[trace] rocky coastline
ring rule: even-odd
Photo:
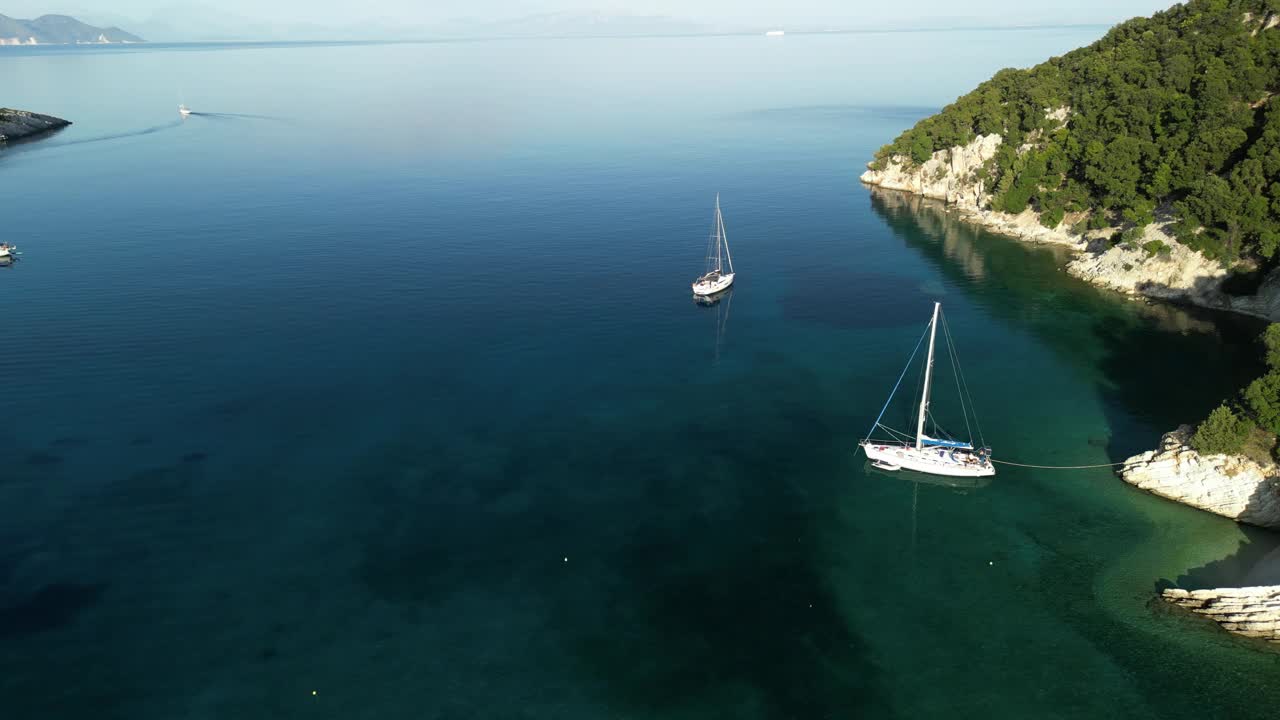
[[[0,108],[0,144],[17,140],[31,138],[69,126],[71,122],[57,117],[7,108]]]
[[[1068,246],[1076,255],[1067,265],[1067,273],[1093,284],[1132,296],[1154,298],[1246,314],[1280,322],[1280,272],[1272,272],[1252,295],[1237,296],[1227,293],[1222,286],[1230,275],[1226,267],[1179,243],[1166,229],[1173,218],[1161,217],[1144,229],[1142,236],[1132,243],[1113,244],[1108,240],[1121,228],[1107,228],[1078,233],[1071,229],[1084,215],[1070,212],[1055,228],[1046,228],[1033,208],[1016,215],[990,210],[991,197],[981,171],[994,158],[1003,141],[999,134],[980,135],[968,144],[934,152],[929,160],[918,164],[903,156],[890,156],[881,168],[872,163],[860,178],[865,184],[939,200],[964,218],[991,231],[1025,241]],[[1143,246],[1162,248],[1153,253]]]
[[[1243,523],[1280,531],[1280,468],[1273,462],[1263,463],[1238,455],[1202,455],[1188,445],[1193,429],[1185,425],[1163,436],[1159,448],[1128,458],[1121,469],[1121,478],[1134,486],[1160,496]],[[1280,585],[1201,589],[1165,588],[1160,592],[1163,600],[1210,619],[1232,634],[1280,643]]]
[[[1280,468],[1273,462],[1263,463],[1238,455],[1202,455],[1188,445],[1193,427],[1185,425],[1162,437],[1159,448],[1129,458],[1125,461],[1120,474],[1125,481],[1143,490],[1243,523],[1280,531]]]
[[[1016,215],[990,210],[991,198],[982,171],[993,160],[1003,141],[999,134],[980,135],[967,145],[934,152],[928,160],[918,164],[903,156],[892,156],[882,163],[872,163],[860,178],[865,184],[941,201],[961,218],[989,230],[1024,241],[1067,246],[1074,256],[1066,265],[1067,273],[1095,285],[1131,296],[1179,302],[1280,321],[1280,272],[1270,273],[1251,296],[1231,295],[1224,290],[1228,269],[1180,243],[1166,230],[1173,218],[1158,216],[1134,242],[1115,244],[1109,240],[1121,228],[1108,228],[1077,233],[1071,230],[1085,215],[1069,213],[1056,228],[1046,228],[1033,208]],[[1120,474],[1126,482],[1154,494],[1251,525],[1280,531],[1280,469],[1274,463],[1262,464],[1241,456],[1202,456],[1187,445],[1193,429],[1185,426],[1164,436],[1158,449],[1128,458]],[[1166,588],[1161,593],[1162,600],[1213,620],[1230,633],[1280,643],[1280,586],[1203,589]],[[1066,108],[1049,115],[1065,121]]]
[[[1280,585],[1266,586],[1188,590],[1177,588],[1162,589],[1161,597],[1168,602],[1214,621],[1224,629],[1234,634],[1280,644]]]

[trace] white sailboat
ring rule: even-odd
[[[995,475],[990,448],[974,446],[972,435],[967,442],[953,438],[938,426],[930,411],[936,338],[941,312],[940,303],[935,303],[932,318],[885,405],[866,439],[858,443],[874,466],[883,470],[907,469],[929,474],[957,477],[982,477]],[[885,413],[926,335],[929,341],[914,437],[882,424]],[[944,321],[943,326],[967,429],[972,409],[972,401],[965,408],[965,399],[968,393]],[[872,438],[878,430],[889,434],[890,440]],[[932,436],[926,432],[933,420]]]
[[[715,203],[714,226],[708,242],[708,251],[706,261],[706,272],[692,283],[692,289],[695,296],[708,296],[723,291],[731,286],[735,277],[719,202],[719,194],[717,194]],[[728,264],[728,273],[724,272],[723,264],[726,260]]]
[[[191,110],[184,105],[186,104],[180,104],[178,109],[181,116],[185,118],[191,114]]]

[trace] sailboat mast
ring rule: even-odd
[[[716,231],[716,262],[717,260],[716,271],[719,272],[722,270],[721,247],[723,235],[723,224],[722,215],[720,210],[719,195],[717,192],[716,199],[715,215]]]
[[[916,440],[916,450],[923,449],[924,429],[928,407],[931,384],[932,369],[934,361],[934,355],[936,332],[940,303],[936,301],[930,326],[930,334],[928,352],[926,361],[922,395],[918,420]]]
[[[724,254],[727,259],[730,273],[734,272],[731,254],[727,238],[727,231],[725,228],[722,215],[719,208],[719,197],[717,193],[717,215],[720,234],[720,238],[724,246]]]

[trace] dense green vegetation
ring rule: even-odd
[[[1269,369],[1267,373],[1249,385],[1245,390],[1243,396],[1245,406],[1259,426],[1272,433],[1280,434],[1280,324],[1274,324],[1269,327],[1261,339],[1266,349],[1266,358]]]
[[[1190,441],[1191,446],[1197,451],[1204,454],[1232,454],[1240,452],[1255,427],[1249,420],[1241,417],[1224,403],[1214,410],[1197,428]]]
[[[1100,41],[1027,70],[1005,69],[937,114],[924,120],[878,152],[873,166],[882,166],[891,155],[904,155],[922,163],[935,151],[969,143],[979,134],[999,133],[1004,139],[996,157],[984,170],[996,209],[1016,213],[1033,206],[1048,227],[1059,225],[1067,211],[1086,211],[1091,214],[1080,224],[1093,228],[1117,226],[1140,227],[1152,221],[1157,208],[1170,209],[1179,220],[1174,228],[1179,240],[1213,257],[1231,260],[1245,255],[1271,259],[1280,247],[1280,100],[1271,101],[1271,93],[1280,91],[1280,27],[1262,30],[1272,12],[1280,15],[1280,0],[1192,0],[1149,18],[1138,18],[1116,26]],[[1065,122],[1048,117],[1050,110],[1070,108]]]
[[[1192,447],[1199,452],[1208,454],[1241,452],[1247,441],[1254,440],[1253,444],[1269,449],[1274,447],[1276,434],[1280,434],[1280,323],[1270,325],[1260,339],[1265,349],[1268,372],[1248,386],[1243,392],[1239,401],[1230,405],[1224,404],[1215,409],[1197,428],[1191,440]]]

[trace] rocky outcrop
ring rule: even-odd
[[[1280,319],[1280,268],[1271,272],[1258,288],[1254,295],[1239,297],[1228,297],[1227,301],[1231,310],[1274,320]]]
[[[1242,636],[1280,643],[1280,586],[1268,586],[1195,590],[1168,588],[1161,591],[1163,599],[1214,621],[1228,631]]]
[[[1184,426],[1163,436],[1159,448],[1127,459],[1120,476],[1127,482],[1157,495],[1248,524],[1280,530],[1280,471],[1274,463],[1261,464],[1245,457],[1233,455],[1202,455],[1187,445],[1193,428]]]
[[[0,143],[34,136],[68,126],[70,122],[56,117],[19,110],[0,108]]]
[[[1231,304],[1232,300],[1220,287],[1229,274],[1221,264],[1179,243],[1166,230],[1168,222],[1148,224],[1140,238],[1132,243],[1106,247],[1102,251],[1084,252],[1067,265],[1070,274],[1099,286],[1132,295],[1187,302],[1201,306],[1258,314]],[[1261,302],[1257,307],[1265,308],[1267,303]],[[1148,246],[1159,250],[1147,250]]]
[[[881,163],[871,163],[860,179],[867,184],[942,200],[963,217],[994,232],[1026,241],[1067,245],[1080,253],[1066,266],[1069,273],[1090,283],[1129,295],[1176,301],[1217,309],[1228,310],[1280,321],[1280,271],[1270,277],[1253,296],[1230,296],[1221,288],[1229,273],[1225,267],[1178,242],[1167,230],[1172,218],[1167,217],[1146,227],[1141,237],[1117,245],[1108,240],[1121,230],[1115,227],[1075,234],[1070,227],[1081,215],[1069,216],[1055,228],[1044,227],[1033,208],[1016,215],[990,210],[991,197],[981,171],[994,158],[1002,143],[1000,134],[980,135],[967,145],[934,152],[928,160],[919,164],[904,156],[894,156]],[[1069,107],[1046,111],[1046,117],[1065,124],[1070,114]],[[1023,145],[1022,152],[1034,145]]]
[[[944,201],[959,208],[978,209],[985,205],[989,198],[982,181],[975,176],[983,165],[994,157],[1002,141],[1000,134],[979,135],[969,145],[934,152],[928,161],[915,166],[900,158],[895,158],[879,170],[869,169],[862,176],[862,181],[868,184],[904,191]]]

